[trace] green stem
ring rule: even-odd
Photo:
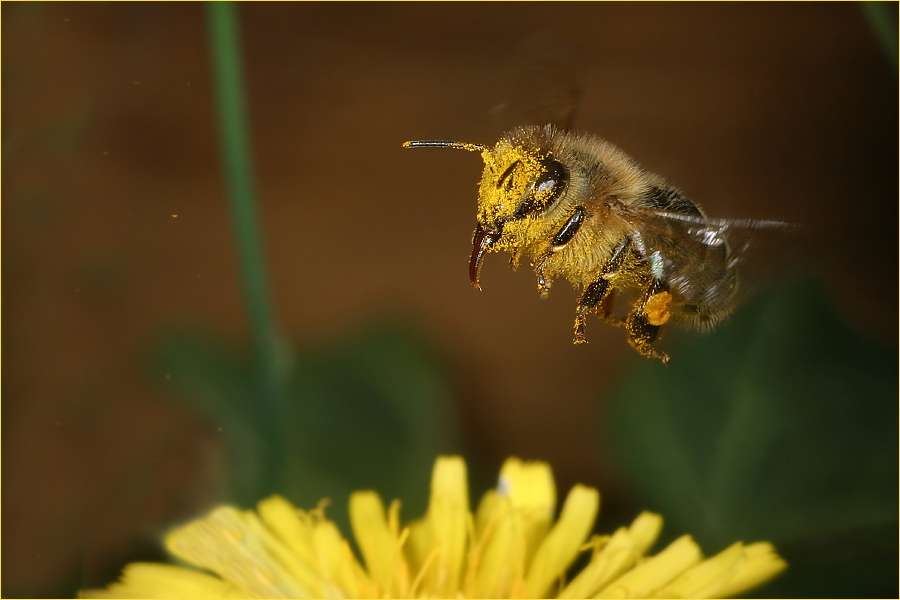
[[[265,472],[270,474],[264,484],[272,485],[281,460],[279,428],[284,385],[279,369],[278,344],[269,294],[255,198],[255,190],[244,96],[236,3],[216,1],[206,3],[214,75],[222,158],[242,280],[245,303],[250,322],[254,356],[260,378],[260,395],[258,408],[263,438],[267,443]]]
[[[885,2],[875,2],[867,1],[859,3],[860,8],[887,58],[896,73],[898,66],[898,35],[896,14],[892,14],[891,5]]]

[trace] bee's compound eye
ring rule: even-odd
[[[543,172],[535,181],[523,200],[517,212],[518,216],[535,216],[544,212],[552,207],[565,191],[569,180],[569,171],[563,163],[548,157],[543,164]]]

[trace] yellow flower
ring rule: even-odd
[[[466,465],[460,457],[439,457],[432,478],[430,502],[424,518],[402,527],[397,500],[386,509],[377,493],[367,491],[354,493],[350,500],[351,525],[363,560],[359,561],[334,524],[326,518],[322,507],[302,512],[277,495],[260,502],[256,511],[220,506],[205,517],[173,530],[165,539],[171,554],[201,569],[139,562],[126,566],[120,581],[103,590],[84,590],[81,597],[206,598],[253,597],[270,598],[331,597],[410,598],[423,597],[634,598],[723,597],[739,594],[772,578],[787,566],[769,543],[744,544],[738,542],[705,561],[697,544],[688,536],[681,537],[653,557],[646,554],[663,526],[661,517],[647,512],[609,536],[590,536],[599,507],[598,491],[578,484],[569,493],[555,522],[556,490],[548,464],[509,459],[502,468],[498,488],[486,493],[474,513],[469,510]],[[565,574],[580,552],[590,551],[588,563],[566,584]]]

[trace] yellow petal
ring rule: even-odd
[[[511,498],[514,506],[526,506],[545,507],[551,517],[556,501],[556,491],[551,469],[547,463],[538,461],[523,461],[515,457],[511,457],[505,461],[501,469],[498,485],[498,492]]]
[[[658,537],[662,527],[663,521],[662,516],[645,511],[640,514],[629,528],[628,533],[632,540],[639,554],[642,555],[653,545]]]
[[[768,580],[786,567],[786,563],[775,554],[773,546],[766,543],[759,543],[746,546],[738,542],[713,557],[706,560],[687,571],[666,586],[666,591],[674,596],[681,597],[703,598],[728,597],[739,594]]]
[[[706,598],[721,597],[720,591],[728,579],[732,576],[742,560],[744,555],[744,546],[739,541],[716,555],[687,570],[666,586],[666,591],[674,597]]]
[[[364,591],[371,588],[371,583],[365,571],[356,559],[349,544],[341,535],[336,525],[329,520],[316,525],[312,535],[313,544],[315,549],[321,576],[325,582],[331,582],[330,586],[323,586],[323,597],[360,597]]]
[[[300,514],[294,506],[281,496],[275,495],[258,502],[257,507],[260,518],[272,532],[300,558],[309,564],[313,564],[315,560],[315,555],[310,538],[311,525],[308,518],[301,520]]]
[[[195,521],[173,531],[166,538],[166,547],[175,555],[193,564],[213,571],[242,590],[247,596],[275,598],[286,597],[309,597],[319,594],[304,583],[314,578],[308,567],[269,531],[252,511],[241,512],[231,506],[224,506],[216,509],[206,517]]]
[[[664,550],[654,557],[648,559],[623,575],[600,592],[595,598],[630,598],[651,596],[687,569],[701,561],[702,556],[699,548],[690,536],[685,535],[677,539]]]
[[[295,558],[286,559],[294,576],[316,596],[330,596],[340,592],[333,591],[334,583],[322,571],[320,559],[312,542],[312,534],[315,528],[314,520],[321,520],[325,518],[316,519],[305,513],[296,509],[290,502],[276,495],[259,502],[257,506],[259,517],[266,526],[291,552]]]
[[[171,565],[148,563],[132,563],[125,567],[119,582],[113,583],[106,589],[83,590],[79,595],[83,598],[192,598],[205,599],[242,597],[241,592],[233,586],[212,575],[191,569]]]
[[[510,499],[491,490],[483,498],[479,506],[476,530],[479,531],[470,553],[469,563],[473,581],[466,583],[465,594],[470,597],[489,598],[515,597],[524,595],[525,554],[525,537],[521,520],[512,509]]]
[[[403,548],[404,554],[409,563],[411,572],[423,577],[422,569],[428,569],[436,558],[436,553],[432,543],[432,537],[430,523],[424,517],[409,524],[407,528],[409,533]]]
[[[350,499],[350,516],[352,529],[369,574],[377,587],[375,595],[391,597],[405,595],[399,592],[408,584],[406,563],[402,553],[396,525],[399,502],[392,503],[390,521],[386,515],[383,503],[377,493],[371,491],[353,492]]]
[[[501,496],[493,489],[486,492],[479,503],[474,517],[475,527],[475,537],[479,539],[490,534],[489,529],[495,525],[496,517],[499,511],[506,510],[509,506],[509,499]],[[501,507],[499,503],[503,503],[505,507]]]
[[[501,469],[497,492],[502,496],[508,497],[512,508],[521,522],[522,531],[525,537],[525,565],[530,563],[535,552],[548,532],[553,521],[556,502],[556,491],[555,484],[550,466],[543,462],[524,462],[516,458],[511,458],[506,461]]]
[[[425,517],[410,528],[409,555],[414,557],[414,571],[424,570],[418,584],[422,592],[435,596],[454,596],[460,588],[468,534],[468,523],[470,518],[466,466],[461,457],[439,457],[433,471],[429,504]]]
[[[721,597],[729,597],[741,594],[765,582],[779,574],[787,567],[787,563],[776,553],[774,547],[765,541],[748,545],[744,549],[744,562],[718,592]]]
[[[545,597],[550,586],[563,575],[564,571],[571,565],[592,529],[599,509],[600,498],[598,490],[578,484],[571,490],[563,506],[559,519],[538,548],[530,565],[525,580],[525,586],[530,597],[536,598]]]
[[[525,462],[511,457],[502,467],[497,489],[486,493],[477,510],[475,521],[475,540],[470,558],[470,571],[474,571],[474,583],[468,581],[467,593],[477,597],[501,597],[520,596],[527,593],[524,584],[526,568],[551,525],[556,501],[556,490],[549,464],[541,462]]]
[[[648,512],[641,513],[629,528],[620,528],[602,546],[598,544],[589,563],[558,596],[562,598],[586,598],[592,596],[636,564],[639,558],[643,556],[659,535],[662,525],[662,517]]]
[[[297,509],[289,502],[280,496],[273,496],[258,503],[258,513],[270,531],[290,549],[300,561],[295,574],[318,596],[328,597],[347,596],[360,596],[360,585],[366,586],[367,579],[364,571],[353,555],[348,543],[343,538],[334,523],[326,519],[322,507],[308,513]]]

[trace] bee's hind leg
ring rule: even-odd
[[[672,296],[659,280],[655,280],[643,294],[625,320],[624,326],[628,334],[628,342],[641,354],[649,358],[657,358],[667,365],[669,358],[668,354],[653,348],[661,326],[669,320]]]

